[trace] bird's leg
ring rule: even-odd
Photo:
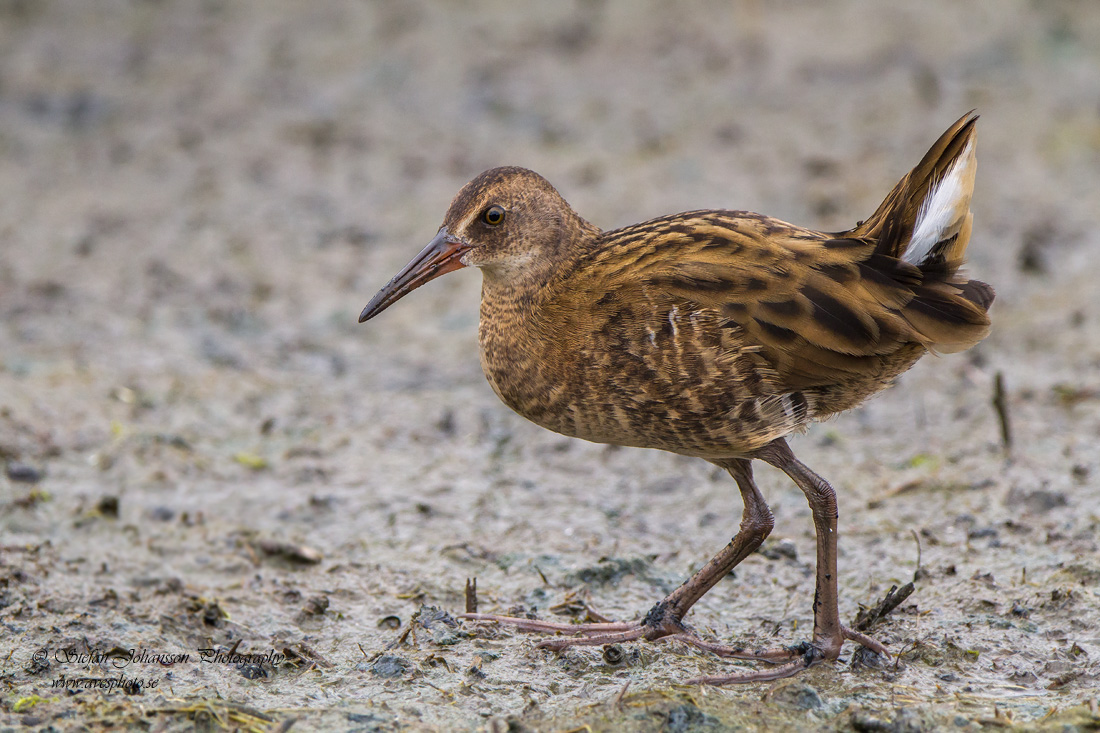
[[[702,646],[707,643],[688,633],[682,622],[683,617],[696,602],[746,557],[758,548],[773,528],[772,514],[753,480],[750,459],[738,458],[717,463],[728,470],[738,484],[744,503],[743,517],[740,528],[729,544],[688,580],[650,610],[643,620],[635,622],[575,624],[543,621],[487,614],[463,614],[458,618],[503,623],[527,631],[578,635],[566,638],[543,641],[539,647],[561,650],[574,645],[600,645],[642,639],[651,640],[673,636]]]
[[[681,621],[690,608],[746,557],[756,550],[771,532],[774,525],[773,516],[762,495],[755,484],[749,459],[739,458],[717,463],[728,470],[738,484],[744,504],[742,521],[738,532],[725,547],[702,568],[672,593],[653,607],[647,615],[644,623],[654,630],[663,632],[646,638],[656,638],[685,632]]]
[[[783,678],[822,661],[831,661],[838,658],[843,643],[846,639],[854,641],[878,653],[887,654],[885,647],[870,637],[843,626],[839,619],[837,573],[837,528],[838,512],[835,492],[828,483],[795,458],[785,440],[778,439],[756,452],[754,456],[782,470],[803,490],[810,506],[816,530],[817,562],[816,586],[814,600],[814,628],[812,641],[786,648],[745,653],[743,649],[707,643],[688,637],[684,641],[724,656],[755,659],[776,663],[786,662],[772,669],[740,675],[701,678],[692,681],[711,684],[725,684],[760,681]]]

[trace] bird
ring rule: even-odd
[[[925,354],[958,352],[979,343],[989,332],[993,287],[961,273],[974,219],[970,207],[976,172],[976,112],[970,111],[947,129],[866,220],[843,232],[819,232],[756,213],[733,210],[694,210],[604,232],[580,216],[545,178],[523,167],[496,167],[477,176],[458,191],[433,239],[365,307],[358,320],[364,323],[427,282],[461,268],[478,267],[483,275],[478,334],[481,366],[493,391],[509,408],[546,429],[594,442],[657,449],[706,460],[730,473],[743,499],[742,521],[733,539],[696,573],[635,621],[574,624],[471,612],[461,618],[552,635],[539,646],[559,651],[573,646],[676,639],[723,657],[764,663],[743,671],[688,680],[716,686],[787,678],[819,663],[836,661],[846,640],[887,656],[884,644],[840,622],[837,577],[838,505],[833,486],[796,458],[786,439],[816,422],[850,409],[891,384]],[[783,471],[805,494],[816,530],[816,567],[812,637],[807,641],[773,649],[703,640],[683,620],[693,605],[760,545],[774,528],[774,518],[752,475],[754,459]]]

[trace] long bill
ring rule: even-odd
[[[446,227],[442,227],[429,244],[374,296],[361,313],[358,321],[362,323],[376,316],[398,300],[427,282],[442,275],[465,266],[460,257],[472,247],[462,240],[449,234]]]

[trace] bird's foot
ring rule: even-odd
[[[554,622],[516,617],[489,614],[469,613],[458,615],[460,619],[491,622],[509,625],[521,630],[538,633],[570,635],[564,638],[549,639],[539,643],[537,647],[558,651],[574,646],[596,646],[633,641],[641,639],[650,641],[669,636],[690,634],[686,627],[668,610],[668,604],[663,601],[654,606],[642,621],[626,622],[607,622],[585,623]]]
[[[687,680],[688,684],[726,685],[768,681],[789,677],[824,661],[835,661],[845,640],[854,641],[879,654],[889,656],[887,649],[879,642],[860,632],[842,626],[835,638],[824,637],[786,647],[760,648],[727,645],[705,640],[688,628],[661,601],[641,621],[584,623],[555,622],[491,614],[469,613],[459,615],[460,619],[504,624],[526,631],[548,634],[567,634],[571,636],[542,641],[536,646],[559,652],[574,646],[597,646],[641,640],[652,641],[660,639],[682,642],[722,657],[764,662],[774,666],[764,669],[729,675],[707,676]]]
[[[706,641],[691,633],[670,635],[665,638],[671,641],[680,641],[723,657],[765,662],[776,666],[770,668],[730,675],[706,676],[687,680],[688,684],[726,685],[768,681],[787,678],[824,661],[835,661],[838,657],[844,640],[854,641],[879,654],[889,656],[887,649],[879,642],[860,632],[842,626],[836,639],[817,638],[812,642],[804,642],[790,646],[767,649],[753,649],[743,646],[731,646]]]

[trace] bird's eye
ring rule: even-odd
[[[493,205],[486,209],[482,216],[482,220],[487,224],[491,226],[496,226],[501,224],[505,218],[505,209],[498,205]]]

